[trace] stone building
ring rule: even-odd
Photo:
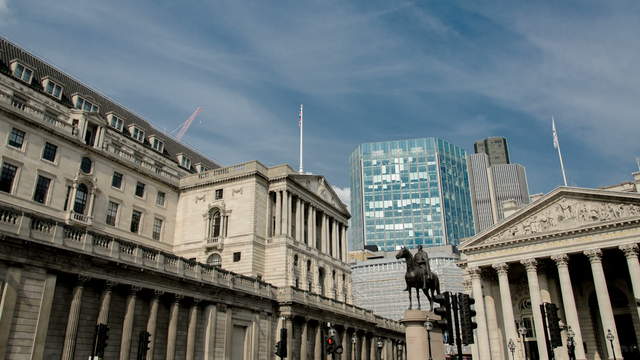
[[[224,168],[154,129],[150,123],[4,39],[0,38],[0,291],[0,358],[85,359],[89,357],[98,322],[110,326],[105,359],[128,359],[136,356],[140,331],[151,332],[152,347],[147,359],[271,359],[279,328],[288,328],[289,359],[318,359],[323,355],[322,338],[328,321],[336,326],[346,345],[343,359],[370,359],[381,339],[385,358],[397,357],[396,346],[404,337],[401,325],[352,304],[351,273],[346,261],[346,226],[349,213],[322,176],[299,175],[286,165],[269,168],[255,161]]]
[[[567,340],[569,326],[574,335],[576,359],[611,359],[616,358],[635,359],[639,357],[638,346],[640,339],[640,265],[638,257],[638,243],[640,239],[640,193],[566,187],[559,187],[516,212],[499,223],[467,240],[461,245],[462,263],[466,271],[468,289],[476,301],[477,320],[475,359],[511,359],[506,345],[512,340],[517,344],[515,359],[524,359],[525,350],[529,359],[550,359],[545,341],[540,303],[554,303],[560,308],[559,315],[563,324],[563,346],[553,350],[556,359],[568,359]],[[523,340],[517,332],[520,327],[527,330]],[[635,184],[640,184],[640,173],[635,173]]]

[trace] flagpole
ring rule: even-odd
[[[552,118],[552,128],[554,140],[554,147],[557,149],[561,168],[562,176],[563,176],[564,186],[568,186],[567,184],[567,180],[562,156],[559,142],[555,125],[555,121],[553,115]]]
[[[302,174],[304,173],[303,166],[303,104],[300,104],[299,115],[299,124],[300,134],[299,155],[299,173]]]

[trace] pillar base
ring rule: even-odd
[[[406,310],[401,321],[405,326],[406,330],[406,348],[407,360],[424,360],[426,353],[428,359],[429,346],[427,339],[427,332],[424,325],[427,320],[435,322],[439,317],[430,312],[419,310]],[[445,360],[443,339],[441,331],[435,327],[430,331],[431,347],[431,359],[436,360]]]

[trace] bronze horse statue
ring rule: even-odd
[[[407,248],[403,247],[399,251],[396,256],[396,259],[405,258],[407,270],[405,275],[406,287],[405,291],[409,291],[409,296],[410,304],[409,309],[412,309],[412,302],[411,289],[415,287],[418,304],[418,309],[421,309],[419,291],[421,288],[430,303],[430,309],[433,309],[433,296],[441,293],[440,292],[439,277],[434,273],[417,265],[414,260],[414,257]]]

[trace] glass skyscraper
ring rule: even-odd
[[[377,245],[380,250],[391,251],[402,245],[413,248],[421,244],[425,246],[435,246],[448,244],[457,245],[460,239],[475,234],[465,150],[439,138],[413,139],[360,144],[350,156],[351,172],[351,210],[352,214],[351,235],[351,249],[361,249],[366,245]]]

